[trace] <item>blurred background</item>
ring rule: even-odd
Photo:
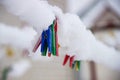
[[[120,8],[120,0],[48,0],[49,4],[58,6],[62,9],[64,13],[73,13],[78,15],[86,26],[86,27],[92,31],[96,38],[103,42],[105,44],[113,47],[117,50],[120,51]],[[48,58],[44,58],[40,57],[39,52],[38,50],[38,53],[33,55],[32,58],[33,59],[27,58],[27,60],[31,62],[30,66],[31,65],[30,69],[23,75],[19,77],[8,77],[8,80],[120,80],[120,72],[113,70],[112,70],[105,66],[100,64],[96,64],[93,62],[88,62],[82,61],[81,64],[81,70],[77,72],[78,71],[71,70],[68,65],[66,66],[62,66],[62,62],[64,58],[64,57],[62,54],[61,56],[56,58],[54,57],[50,59]],[[17,17],[8,13],[0,4],[0,22],[2,22],[9,25],[22,27],[27,25],[24,23],[26,22],[19,21],[21,20]],[[11,64],[16,62],[16,63],[20,61],[20,60],[24,60],[24,58],[18,57],[13,59],[6,57],[8,58],[1,58],[0,63],[0,74],[2,78],[2,76],[3,70]],[[21,53],[17,51],[15,51],[18,53]],[[13,56],[16,57],[16,56],[17,55]],[[21,65],[23,65],[22,62]]]

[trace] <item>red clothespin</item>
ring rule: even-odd
[[[70,57],[69,67],[70,66],[72,68],[74,61],[74,56]]]
[[[69,55],[65,55],[65,56],[64,60],[63,65],[65,65],[70,57]]]
[[[56,56],[59,56],[58,50],[59,46],[58,41],[58,33],[57,35],[58,28],[57,19],[56,17],[55,24],[55,28],[54,26],[55,32],[55,37],[56,43],[55,41],[56,47]]]
[[[48,53],[48,57],[51,57],[51,53],[49,51]]]
[[[41,43],[41,37],[39,37],[39,38],[35,45],[33,49],[33,52],[37,52],[36,51],[40,45]]]

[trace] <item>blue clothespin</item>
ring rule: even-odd
[[[50,25],[47,31],[47,36],[48,36],[47,40],[48,48],[49,53],[52,53],[52,35],[51,26],[53,25]]]
[[[45,45],[44,47],[45,43],[45,39],[44,34],[45,36],[45,31],[42,32],[41,41],[41,52],[44,52],[44,49]]]

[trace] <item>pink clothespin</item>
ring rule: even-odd
[[[36,51],[40,45],[41,43],[41,37],[39,37],[39,38],[35,45],[33,49],[33,52],[37,52]]]

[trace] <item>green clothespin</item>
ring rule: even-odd
[[[78,71],[80,70],[80,61],[74,61],[73,68],[75,67],[75,70]]]
[[[4,69],[2,73],[2,80],[7,80],[8,74],[10,72],[11,68],[9,67],[8,67]]]
[[[47,52],[47,47],[48,47],[46,42],[45,41],[44,47],[44,51],[42,52],[42,56],[46,56]]]
[[[51,30],[52,28],[52,53],[55,57],[56,53],[56,46],[55,41],[56,43],[55,38],[55,33],[54,26],[54,22],[53,22],[52,26]]]
[[[79,61],[77,61],[78,70],[80,70],[80,66],[81,62]]]

